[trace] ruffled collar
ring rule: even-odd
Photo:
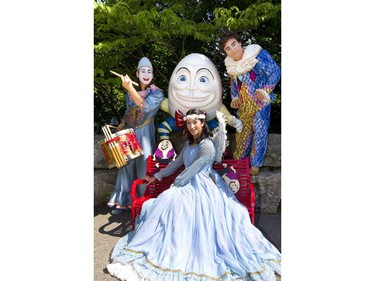
[[[258,45],[257,44],[253,44],[246,47],[244,47],[244,53],[241,60],[237,61],[236,61],[228,56],[227,56],[225,60],[224,60],[227,71],[230,76],[237,76],[241,74],[243,74],[249,71],[255,66],[258,61],[256,58],[262,48]]]

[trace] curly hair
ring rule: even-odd
[[[199,115],[200,114],[204,114],[206,118],[202,119],[198,119],[203,122],[204,122],[204,124],[202,128],[202,132],[200,137],[198,139],[198,143],[204,139],[208,137],[212,137],[213,133],[210,130],[207,124],[207,116],[204,111],[203,111],[199,109],[191,109],[187,111],[186,116],[189,115],[195,114]],[[194,138],[192,134],[187,129],[187,137],[190,145],[192,145],[194,142]]]
[[[225,45],[228,40],[233,38],[234,39],[238,41],[243,47],[244,43],[243,38],[238,34],[230,30],[228,30],[222,35],[220,40],[219,43],[219,48],[221,52],[226,53],[224,49]]]

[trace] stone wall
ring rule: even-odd
[[[260,171],[259,175],[252,177],[252,183],[254,181],[256,197],[256,209],[262,213],[275,213],[277,212],[281,202],[281,134],[269,134],[268,148],[264,164]],[[106,197],[112,192],[115,185],[117,173],[117,168],[108,169],[104,156],[100,147],[98,141],[104,138],[102,135],[94,135],[94,205],[98,206],[106,204]],[[181,134],[172,134],[170,139],[174,146],[177,153],[180,152],[185,141]],[[228,134],[229,148],[232,152],[235,145],[235,134]]]

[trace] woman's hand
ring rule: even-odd
[[[125,77],[124,75],[121,75],[122,85],[126,90],[130,91],[130,89],[134,88],[132,84],[132,81],[126,73]]]
[[[154,176],[151,177],[147,175],[145,175],[142,179],[148,182],[147,183],[146,185],[148,185],[156,180],[156,177]]]
[[[125,118],[122,118],[120,123],[117,127],[118,132],[119,131],[122,130],[125,126]]]

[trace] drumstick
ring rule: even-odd
[[[121,78],[121,74],[119,74],[111,70],[110,71],[111,73]],[[139,85],[139,84],[133,81],[131,81],[131,83],[137,86]]]
[[[119,167],[120,163],[120,162],[114,150],[115,150],[113,143],[110,143],[108,144],[109,146],[115,161],[117,167]],[[103,127],[102,128],[103,133],[104,131],[105,138],[107,142],[111,139],[111,136],[109,132],[107,130],[109,129],[105,126]]]

